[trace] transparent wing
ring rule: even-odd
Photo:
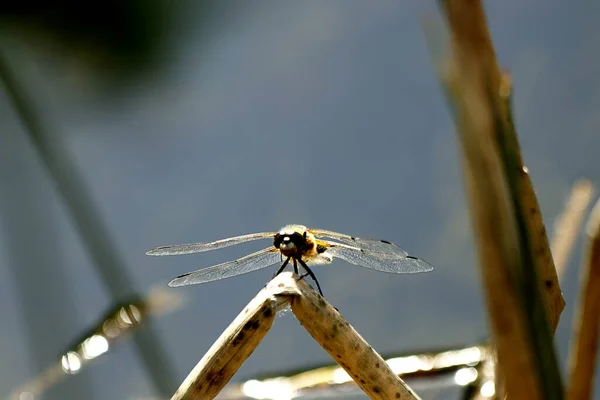
[[[172,280],[168,285],[174,287],[204,283],[244,274],[261,269],[280,262],[281,256],[278,250],[274,247],[270,247],[259,251],[236,260],[227,262],[210,267],[187,273]]]
[[[187,244],[164,246],[155,248],[146,252],[146,255],[155,256],[180,255],[196,253],[219,249],[259,239],[271,238],[277,233],[273,232],[265,232],[261,233],[256,233],[243,235],[220,240],[212,242]]]
[[[414,273],[427,272],[433,270],[433,267],[425,261],[409,255],[402,249],[402,253],[394,254],[389,252],[385,253],[367,249],[355,247],[344,244],[325,241],[324,242],[329,246],[324,254],[339,258],[356,265],[379,271],[393,273]]]
[[[348,235],[330,231],[317,229],[310,229],[307,231],[318,237],[325,237],[339,241],[352,247],[371,251],[395,257],[407,257],[410,255],[405,251],[394,244],[388,241],[376,239],[363,238],[355,237]]]

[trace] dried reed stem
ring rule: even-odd
[[[269,330],[277,311],[289,303],[293,313],[313,337],[356,382],[371,399],[382,399],[419,400],[418,396],[395,374],[379,354],[375,352],[338,312],[306,282],[290,272],[284,272],[275,277],[248,305],[235,319],[191,372],[174,395],[171,400],[190,399],[212,399],[219,393],[243,363],[251,354]]]
[[[568,398],[570,400],[586,400],[592,398],[593,383],[594,379],[600,331],[600,201],[598,201],[593,210],[588,224],[587,231],[589,242],[587,256],[582,269],[581,278],[581,289],[579,303],[574,321],[572,347],[570,352]]]
[[[399,376],[394,373],[382,357],[377,353],[341,315],[338,311],[308,285],[303,279],[296,283],[300,294],[291,299],[291,309],[299,321],[312,336],[350,376],[365,393],[372,399],[400,399],[413,400],[419,398],[404,382]]]
[[[544,305],[552,333],[556,331],[565,303],[559,284],[558,275],[539,205],[528,171],[523,162],[520,147],[512,117],[511,103],[512,93],[512,82],[507,72],[500,75],[499,97],[504,103],[506,113],[501,116],[496,116],[504,119],[505,127],[497,132],[496,138],[506,173],[508,177],[514,175],[514,181],[511,186],[513,197],[517,197],[516,206],[516,212],[522,216],[523,225],[522,229],[526,238],[527,248],[539,282]]]
[[[510,110],[510,80],[500,74],[480,0],[447,0],[441,2],[447,19],[451,36],[452,56],[443,79],[458,128],[473,224],[478,243],[480,264],[494,342],[498,351],[498,364],[508,395],[515,399],[562,399],[563,393],[551,333],[554,329],[564,305],[533,188],[522,162]]]
[[[217,340],[186,378],[171,399],[173,400],[212,399],[219,393],[245,361],[252,353],[270,329],[276,314],[285,302],[285,298],[277,298],[276,295],[283,292],[276,287],[269,285],[258,293],[258,294],[236,318]]]

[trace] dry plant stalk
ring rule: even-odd
[[[276,313],[286,305],[291,304],[292,311],[301,323],[317,341],[372,399],[420,400],[418,396],[392,371],[380,355],[376,353],[337,311],[307,283],[291,272],[283,272],[270,281],[235,319],[190,373],[171,400],[212,399],[219,393],[243,363],[252,353],[271,327]]]
[[[389,366],[385,361],[354,329],[341,315],[338,311],[308,285],[305,280],[295,282],[300,294],[291,298],[291,309],[298,320],[311,335],[352,378],[363,391],[372,399],[415,399],[419,398]]]
[[[518,199],[517,210],[523,217],[524,226],[523,230],[527,237],[529,251],[539,282],[543,283],[540,287],[549,324],[553,333],[555,332],[560,320],[560,316],[565,306],[565,302],[560,288],[557,270],[551,249],[537,198],[528,171],[523,162],[519,143],[513,121],[511,109],[512,82],[508,73],[502,73],[500,77],[499,95],[504,104],[506,115],[496,116],[504,119],[507,125],[507,129],[502,129],[500,134],[496,138],[501,153],[505,171],[509,174],[515,174],[516,181],[513,186],[514,196]]]
[[[562,277],[566,268],[568,259],[572,251],[573,246],[580,231],[580,227],[585,213],[593,196],[594,190],[593,184],[588,180],[583,178],[576,180],[572,187],[571,193],[563,211],[555,223],[553,237],[551,243],[551,249],[555,264],[558,277]]]
[[[478,243],[480,262],[485,293],[494,340],[498,353],[498,364],[508,395],[515,399],[561,399],[563,394],[551,333],[555,328],[564,305],[535,194],[520,155],[509,104],[510,82],[500,75],[481,3],[476,0],[447,0],[441,2],[449,25],[453,57],[443,78],[454,111],[463,152],[463,161],[473,225]]]
[[[171,399],[175,400],[192,399],[213,399],[229,381],[262,340],[271,327],[276,314],[285,302],[274,296],[282,292],[268,287],[259,292],[258,294],[236,318],[217,340],[186,378]]]
[[[600,330],[600,200],[595,206],[588,223],[587,230],[589,241],[587,256],[582,269],[581,278],[581,288],[579,304],[574,321],[573,337],[569,363],[569,373],[568,400],[586,400],[592,398],[593,383],[595,374],[595,368]]]

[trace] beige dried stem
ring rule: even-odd
[[[574,322],[572,346],[570,354],[568,396],[568,400],[586,400],[592,398],[593,383],[595,374],[596,361],[600,331],[600,201],[598,201],[593,210],[587,226],[588,246],[587,255],[581,273],[581,292]]]
[[[417,395],[409,388],[399,376],[395,374],[386,362],[358,333],[341,315],[341,314],[303,280],[298,281],[294,280],[293,284],[298,290],[297,294],[291,298],[291,309],[298,320],[311,335],[349,375],[366,394],[372,399],[418,399]]]
[[[258,294],[234,320],[213,345],[186,378],[172,397],[172,400],[195,399],[213,399],[229,381],[262,340],[271,327],[276,314],[287,302],[286,297],[279,297],[284,291],[269,284],[265,289],[261,290]]]
[[[593,196],[594,190],[594,186],[588,179],[580,178],[574,182],[569,197],[566,202],[563,210],[556,220],[554,226],[551,244],[552,253],[559,279],[562,277],[566,269],[568,259],[572,251],[586,211]],[[473,395],[473,399],[481,400],[490,397],[485,394],[490,391],[483,387],[490,384],[489,378],[494,376],[494,371],[489,370],[486,379],[480,379],[477,389]],[[495,388],[498,398],[504,398],[502,394],[502,386]],[[484,366],[489,363],[483,363]]]
[[[561,278],[564,274],[568,261],[570,255],[579,232],[586,211],[592,199],[594,191],[594,185],[587,179],[582,178],[575,181],[568,199],[562,212],[555,222],[551,245],[552,253],[558,277]]]
[[[446,0],[441,3],[450,31],[451,58],[445,63],[442,79],[457,125],[473,225],[477,241],[485,295],[494,342],[497,348],[499,373],[503,376],[507,394],[513,399],[562,399],[563,393],[552,337],[564,304],[536,197],[521,158],[516,134],[510,113],[510,80],[502,76],[498,67],[481,2],[474,0]]]
[[[496,140],[507,177],[514,176],[513,182],[509,183],[515,205],[518,219],[522,221],[522,232],[526,238],[526,248],[536,272],[537,278],[541,284],[540,286],[542,298],[548,320],[552,333],[556,331],[565,303],[560,287],[557,270],[551,249],[537,198],[528,171],[523,162],[518,139],[512,116],[511,104],[512,92],[512,82],[508,73],[501,73],[500,78],[500,85],[498,89],[499,98],[504,104],[503,110],[506,114],[495,117],[503,119],[506,125],[496,131]]]
[[[336,361],[371,399],[387,399],[418,400],[419,398],[391,369],[383,359],[350,325],[326,300],[314,291],[306,282],[290,272],[284,272],[275,277],[248,305],[236,318],[190,373],[171,400],[190,399],[212,399],[219,393],[243,363],[255,349],[271,327],[276,313],[288,304],[299,321],[315,339]]]

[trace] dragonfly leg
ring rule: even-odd
[[[298,259],[298,261],[306,271],[309,276],[314,280],[320,293],[322,297],[323,295],[323,293],[320,286],[318,281],[315,275],[305,262],[300,259]],[[306,273],[305,275],[300,278],[302,278],[306,276]]]
[[[274,274],[273,278],[281,273],[285,268],[289,262],[291,257],[288,257],[283,263],[279,270]]]
[[[297,274],[299,273],[297,263],[297,261],[294,257],[293,261],[294,267],[294,273]]]

